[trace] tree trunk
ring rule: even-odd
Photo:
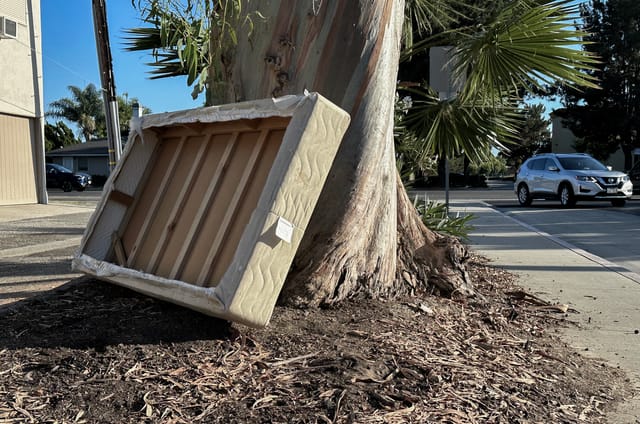
[[[317,0],[245,1],[244,10],[259,10],[265,21],[253,16],[255,28],[249,37],[241,30],[236,51],[222,61],[227,64],[226,100],[231,102],[289,94],[301,94],[304,90],[317,91],[350,113],[352,121],[334,163],[282,292],[281,302],[298,305],[327,305],[355,296],[392,296],[434,288],[447,294],[457,290],[468,290],[464,269],[465,249],[455,241],[435,234],[423,226],[397,174],[393,138],[393,114],[404,0]]]

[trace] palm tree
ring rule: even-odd
[[[68,87],[72,97],[60,99],[49,104],[50,109],[47,113],[48,116],[63,118],[76,124],[84,137],[85,141],[90,141],[93,136],[97,136],[104,135],[106,128],[103,101],[100,93],[93,84],[89,83],[84,89],[74,86]]]
[[[571,29],[580,9],[568,0],[547,2],[513,1],[505,7],[489,22],[480,26],[464,27],[426,39],[411,46],[404,55],[405,59],[444,42],[452,46],[451,61],[454,67],[453,76],[461,87],[460,92],[451,98],[443,99],[426,85],[403,90],[413,96],[413,107],[404,120],[405,129],[421,142],[421,154],[452,158],[462,154],[473,160],[483,161],[492,146],[504,151],[519,133],[519,127],[523,123],[522,96],[532,88],[555,82],[581,87],[596,87],[594,78],[582,71],[589,70],[597,62],[593,56],[575,48],[586,33]]]

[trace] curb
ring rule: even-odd
[[[512,216],[497,209],[490,204],[484,201],[480,202],[486,207],[523,227],[528,230],[534,232],[547,239],[595,263],[611,271],[628,279],[637,284],[640,284],[640,275],[630,270],[584,250],[573,245],[555,236],[538,229],[533,226],[523,222]]]

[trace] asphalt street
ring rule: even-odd
[[[617,268],[623,268],[640,275],[640,200],[640,196],[636,195],[623,207],[614,207],[608,202],[601,201],[587,202],[578,202],[575,208],[563,209],[557,201],[535,200],[530,207],[522,207],[518,204],[511,182],[490,182],[489,189],[452,189],[449,193],[450,203],[461,202],[479,201],[529,227],[532,231],[551,236],[568,247],[581,250],[586,255],[593,255],[603,259],[606,266]],[[413,194],[433,200],[444,201],[446,193],[442,190],[423,190]]]

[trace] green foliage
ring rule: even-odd
[[[80,142],[75,136],[72,130],[62,121],[58,121],[55,125],[50,124],[46,121],[44,130],[45,134],[45,149],[47,152],[53,150],[61,148],[68,145],[76,144]]]
[[[519,119],[516,108],[509,103],[499,102],[484,104],[473,103],[462,97],[455,97],[443,100],[429,87],[425,87],[421,90],[417,89],[408,90],[413,96],[413,106],[404,121],[420,142],[421,161],[425,156],[435,156],[451,158],[463,154],[476,161],[486,160],[490,152],[488,146],[504,148],[503,144],[516,136]]]
[[[435,172],[437,168],[437,162],[433,156],[423,155],[423,145],[413,132],[407,130],[404,120],[407,113],[412,107],[412,100],[408,95],[401,99],[396,92],[394,128],[394,135],[396,159],[396,165],[402,180],[406,182],[416,177]]]
[[[467,20],[470,12],[477,12],[478,8],[464,0],[405,0],[405,18],[403,24],[403,45],[408,48],[414,45],[414,38],[421,40],[426,36],[435,32],[443,31],[456,25],[462,20]]]
[[[430,229],[434,231],[463,239],[468,241],[468,235],[474,228],[469,222],[476,218],[471,214],[462,216],[458,213],[452,218],[448,213],[446,205],[435,201],[431,201],[427,199],[423,200],[416,198],[414,204],[424,224]]]
[[[138,99],[134,97],[129,99],[127,93],[122,94],[117,96],[119,120],[121,137],[125,142],[129,134],[130,128],[130,123],[133,113],[133,105],[136,104],[142,109],[142,114],[144,115],[152,113],[151,109],[143,106],[139,103]]]
[[[564,122],[579,139],[575,147],[580,151],[588,152],[601,160],[606,160],[610,154],[621,148],[625,154],[625,170],[632,166],[632,150],[640,146],[638,135],[640,128],[640,33],[637,28],[640,17],[640,3],[636,0],[594,0],[583,5],[581,10],[582,20],[581,29],[590,33],[586,39],[589,43],[584,45],[585,51],[598,56],[601,62],[589,73],[595,78],[599,78],[601,89],[574,90],[571,86],[563,92],[566,109],[557,114],[564,118]]]
[[[100,137],[106,137],[106,125],[103,98],[100,92],[92,83],[83,89],[73,86],[68,86],[73,96],[69,98],[65,98],[49,103],[50,110],[46,112],[47,116],[63,118],[77,125],[85,141]],[[117,97],[121,136],[125,139],[128,134],[130,121],[132,114],[132,105],[138,102],[136,97],[129,99],[126,93]],[[55,141],[61,137],[67,141],[66,129],[70,131],[64,123],[58,122],[57,127],[50,127],[50,134],[53,148],[63,147]],[[147,108],[141,106],[144,114],[152,112]]]
[[[485,161],[479,162],[471,162],[469,166],[469,170],[472,175],[501,176],[507,172],[507,163],[505,158],[499,156],[489,155]]]
[[[578,6],[567,0],[557,0],[543,3],[521,0],[507,5],[493,22],[471,33],[462,33],[457,39],[453,55],[454,73],[457,78],[466,80],[461,94],[463,98],[475,99],[488,97],[492,100],[513,97],[522,89],[527,89],[531,86],[542,87],[543,83],[551,84],[558,82],[583,87],[596,88],[595,78],[585,71],[592,70],[597,62],[593,54],[574,48],[583,44],[582,38],[588,33],[570,28],[579,12]]]
[[[132,0],[132,6],[140,12],[143,22],[149,26],[127,29],[127,51],[150,51],[154,61],[147,64],[152,67],[151,79],[187,75],[187,86],[193,86],[192,96],[195,100],[201,92],[206,91],[208,105],[213,104],[214,88],[222,83],[229,49],[237,44],[236,28],[243,28],[251,35],[254,26],[253,18],[262,16],[244,15],[241,0],[224,0],[213,2],[206,0]]]
[[[152,26],[128,29],[127,50],[132,51],[145,51],[150,50],[154,61],[147,64],[152,67],[151,79],[164,78],[173,76],[186,75],[189,87],[198,81],[194,89],[194,99],[204,89],[211,60],[209,54],[212,24],[210,20],[215,16],[212,5],[209,1],[152,0],[148,1],[134,0],[131,4],[138,9],[142,17],[142,21]],[[199,77],[204,74],[204,78]]]
[[[542,2],[526,0],[513,0],[495,12],[487,22],[449,30],[422,40],[403,53],[403,59],[409,60],[430,47],[447,43],[452,45],[451,64],[454,70],[454,86],[462,87],[456,97],[441,99],[426,83],[406,83],[401,95],[411,95],[413,106],[402,121],[406,132],[412,132],[420,144],[418,149],[423,157],[434,155],[451,158],[462,154],[477,162],[489,159],[490,146],[505,150],[504,146],[517,140],[522,119],[519,109],[522,92],[551,81],[586,87],[595,87],[594,77],[585,72],[592,69],[596,61],[593,54],[576,49],[584,32],[571,29],[571,22],[577,15],[578,9],[565,0]]]
[[[551,123],[549,119],[544,118],[545,106],[540,104],[526,106],[524,110],[524,120],[519,128],[518,135],[513,144],[509,146],[509,150],[501,152],[501,156],[507,158],[509,164],[513,166],[518,166],[531,156],[538,153],[550,152],[551,146],[551,136],[550,127]]]
[[[76,124],[84,137],[85,141],[89,141],[93,137],[100,137],[106,135],[106,123],[102,96],[100,92],[93,84],[89,84],[83,89],[73,85],[68,87],[71,93],[71,97],[60,99],[49,104],[49,111],[45,114],[52,117],[63,118]]]

